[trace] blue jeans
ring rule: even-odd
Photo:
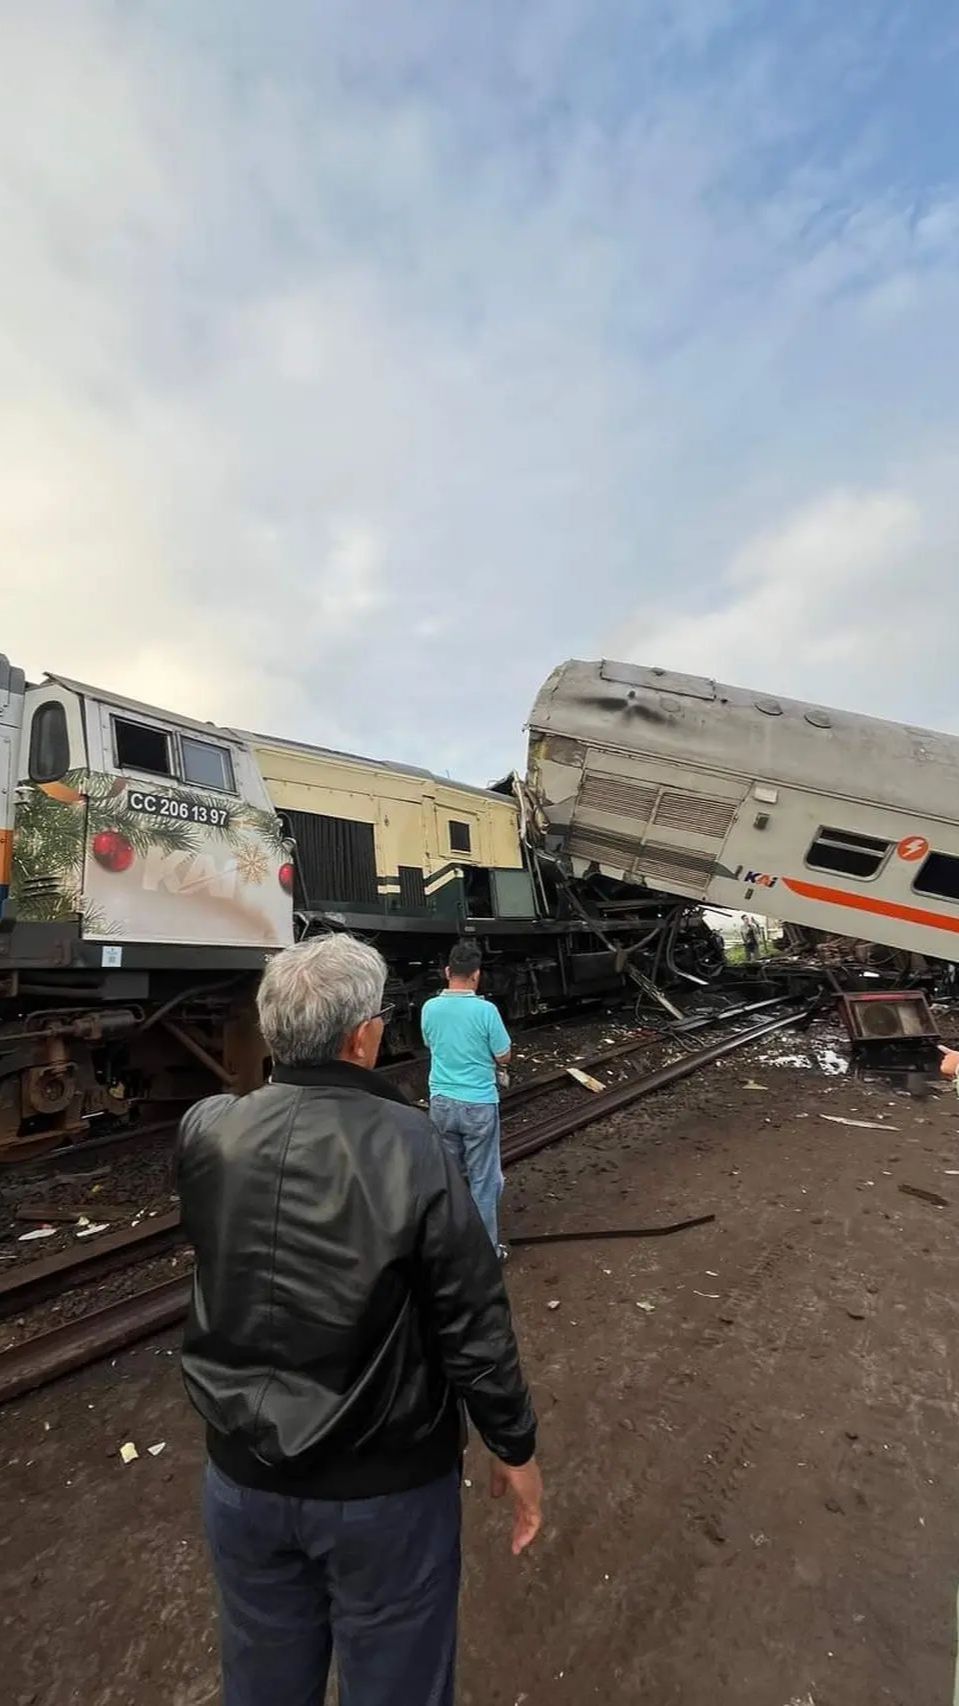
[[[452,1158],[469,1185],[470,1192],[494,1247],[498,1247],[498,1208],[504,1182],[500,1156],[500,1116],[498,1103],[472,1104],[437,1095],[430,1099],[430,1118]]]
[[[204,1487],[204,1518],[219,1593],[224,1706],[318,1706],[324,1699],[332,1651],[336,1653],[341,1706],[452,1706],[460,1561],[460,1482],[458,1469],[420,1489],[368,1499],[339,1502],[298,1498],[240,1487],[208,1463]]]

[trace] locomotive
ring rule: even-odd
[[[8,1159],[128,1123],[164,1117],[215,1088],[247,1091],[262,1082],[269,1065],[255,1018],[255,988],[267,955],[316,931],[348,929],[378,943],[389,965],[388,999],[396,1004],[387,1042],[395,1053],[414,1046],[418,1006],[436,989],[451,941],[468,932],[482,944],[490,991],[513,1020],[633,985],[651,991],[649,978],[705,981],[722,968],[717,942],[687,899],[609,876],[597,866],[578,874],[548,855],[540,839],[540,807],[517,778],[482,790],[403,766],[190,720],[58,675],[29,686],[22,672],[0,657],[0,1156]]]

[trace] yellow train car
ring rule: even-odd
[[[466,926],[469,921],[531,920],[537,915],[532,882],[524,861],[517,804],[513,796],[457,783],[423,770],[268,737],[248,735],[268,794],[294,845],[294,910],[304,924],[326,921],[367,931],[374,923],[383,930],[446,933]]]

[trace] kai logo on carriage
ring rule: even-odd
[[[778,883],[778,876],[758,871],[750,870],[743,872],[741,867],[737,875],[741,874],[743,883],[748,887],[761,887],[769,889],[773,888]]]

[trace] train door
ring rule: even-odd
[[[425,844],[428,850],[429,861],[425,879],[426,900],[431,911],[447,914],[465,914],[465,879],[480,857],[480,821],[477,812],[463,809],[460,800],[453,805],[437,801],[435,794],[424,794],[423,803]]]

